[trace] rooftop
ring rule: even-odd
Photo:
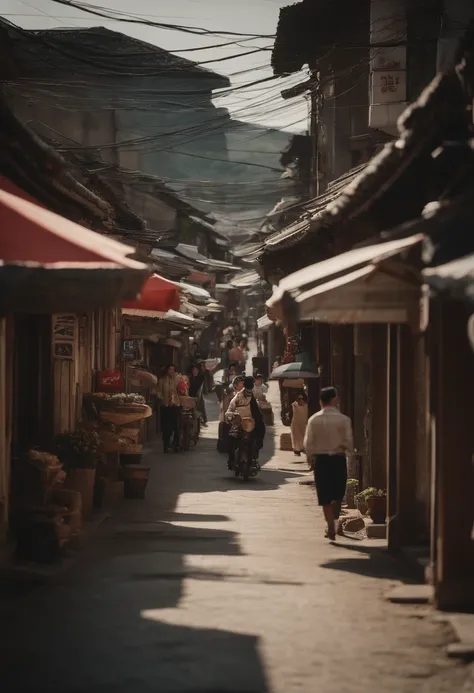
[[[24,30],[4,20],[0,20],[0,31],[5,32],[9,37],[8,51],[20,65],[22,69],[29,68],[37,75],[46,76],[52,73],[67,73],[70,77],[74,74],[90,74],[117,77],[142,77],[175,76],[211,80],[213,89],[229,87],[229,79],[192,61],[173,54],[159,47],[124,34],[101,27],[40,30]]]

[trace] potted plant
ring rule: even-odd
[[[100,438],[96,431],[80,428],[75,431],[61,433],[56,439],[56,452],[67,473],[65,487],[80,492],[82,500],[82,511],[84,519],[92,513],[97,464],[99,457]]]
[[[356,508],[356,496],[359,484],[358,480],[352,478],[347,480],[346,487],[346,493],[345,495],[347,506],[350,510]]]
[[[143,465],[134,464],[132,465],[125,465],[121,467],[121,476],[124,482],[124,497],[127,499],[142,499],[145,497],[145,493],[149,478],[151,467]]]
[[[363,490],[356,498],[366,504],[370,515],[374,524],[385,524],[386,516],[387,495],[385,490],[372,487],[370,487]]]

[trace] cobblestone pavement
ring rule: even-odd
[[[373,544],[342,539],[332,546],[323,538],[324,526],[311,488],[299,485],[302,465],[294,465],[291,453],[275,452],[278,429],[269,430],[263,457],[266,463],[259,478],[246,484],[233,478],[226,470],[225,458],[215,452],[216,423],[211,423],[197,449],[186,455],[150,454],[153,470],[146,501],[126,501],[87,546],[76,565],[54,585],[35,592],[21,603],[2,634],[6,672],[1,675],[1,690],[10,693],[44,690],[65,693],[295,693],[365,693],[374,687],[385,693],[430,693],[474,691],[473,669],[446,659],[444,650],[451,633],[435,621],[429,609],[395,606],[383,600],[383,593],[401,578],[396,564]],[[217,411],[208,399],[208,409]]]

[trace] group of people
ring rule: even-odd
[[[169,364],[166,368],[164,373],[158,380],[157,396],[160,402],[160,416],[163,445],[165,453],[176,452],[180,451],[180,429],[181,397],[188,396],[196,399],[196,410],[199,414],[202,426],[207,426],[207,417],[204,396],[212,387],[209,383],[212,376],[206,367],[206,363],[202,361],[192,365],[188,376],[178,373],[175,364]]]
[[[333,386],[321,389],[320,398],[321,410],[308,419],[308,406],[306,394],[301,392],[292,404],[291,436],[294,453],[299,457],[304,451],[313,470],[319,505],[322,506],[327,525],[326,536],[333,541],[336,536],[336,524],[339,518],[347,481],[347,455],[353,453],[353,437],[351,420],[339,411],[337,391]],[[255,420],[256,449],[261,450],[265,435],[265,425],[259,402],[264,401],[268,389],[261,374],[254,378],[243,374],[242,364],[237,361],[229,361],[225,374],[225,381],[221,398],[220,425],[218,449],[228,452],[228,466],[232,467],[238,436],[235,414]],[[180,438],[180,396],[187,395],[196,398],[198,410],[205,424],[207,420],[203,393],[211,390],[212,375],[208,370],[204,361],[191,365],[189,377],[177,373],[175,365],[169,363],[163,376],[158,380],[158,394],[161,404],[161,421],[164,452],[178,451]]]

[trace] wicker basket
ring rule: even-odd
[[[120,432],[121,439],[128,443],[128,442],[137,443],[140,435],[140,429],[135,429],[123,428]]]
[[[120,445],[120,453],[123,454],[133,454],[131,455],[141,454],[143,448],[142,444],[141,444],[124,443]]]
[[[179,400],[180,402],[180,406],[184,408],[185,409],[192,409],[196,408],[196,399],[192,397],[186,396],[180,396]]]
[[[151,416],[152,412],[151,408],[146,405],[124,405],[119,405],[112,411],[101,411],[100,416],[101,420],[112,423],[118,426],[127,426],[133,422],[141,421],[144,418]]]
[[[103,441],[101,444],[100,448],[103,453],[110,453],[119,452],[121,449],[121,443],[119,439],[115,440],[117,441]]]
[[[287,433],[282,433],[280,436],[280,450],[285,451],[292,451],[292,449],[291,434]]]

